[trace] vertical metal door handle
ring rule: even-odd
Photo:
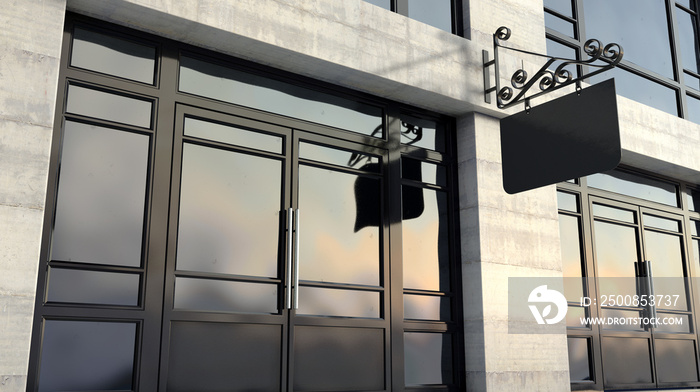
[[[294,274],[295,278],[294,287],[294,310],[298,309],[299,299],[299,263],[300,265],[299,254],[300,233],[299,229],[300,225],[300,216],[299,209],[296,209],[295,218],[295,250],[294,261],[295,269]]]
[[[652,297],[655,295],[651,262],[647,260],[646,262],[647,274],[649,293]],[[654,306],[651,306],[651,313],[650,317],[654,320],[657,316],[656,307],[656,302],[654,302]],[[657,327],[654,321],[652,321],[652,326]]]
[[[288,229],[287,234],[287,274],[286,297],[286,308],[291,310],[292,304],[292,284],[293,244],[293,209],[289,208],[287,212],[287,225]]]

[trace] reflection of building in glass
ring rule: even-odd
[[[544,0],[377,0],[253,1],[37,0],[3,7],[0,131],[0,380],[7,391],[116,390],[162,391],[273,390],[288,391],[429,390],[510,391],[700,388],[697,296],[700,286],[700,59],[697,0]],[[586,39],[620,43],[626,53],[619,67],[585,82],[594,83],[615,76],[623,157],[619,169],[514,195],[503,192],[498,120],[509,114],[484,101],[483,50],[493,51],[492,33],[501,25],[513,29],[508,45],[527,51],[583,60]],[[566,277],[567,316],[553,335],[509,335],[508,277]],[[652,307],[623,304],[582,306],[581,296],[668,294],[679,300]],[[581,324],[581,317],[643,317],[651,314],[683,320],[683,324],[645,326]],[[534,59],[504,54],[502,74],[539,68]]]

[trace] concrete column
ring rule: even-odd
[[[59,69],[59,60],[66,0],[16,0],[4,3],[0,10],[0,111],[0,391],[24,391],[26,382],[32,320],[46,191],[49,157]]]
[[[558,335],[517,335],[508,333],[508,277],[562,277],[555,185],[509,196],[502,188],[499,120],[482,114],[474,113],[459,118],[457,123],[462,267],[464,294],[467,391],[570,391],[566,334],[564,327]]]

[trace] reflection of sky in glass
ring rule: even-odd
[[[137,81],[152,84],[154,79],[156,48],[151,47],[86,30],[79,28],[75,28],[73,38],[73,44],[71,56],[71,65]]]
[[[697,73],[700,72],[700,68],[698,66],[698,54],[699,46],[698,33],[693,16],[690,14],[676,7],[676,13],[677,33],[681,49],[681,55],[684,68]]]
[[[583,4],[585,28],[587,38],[594,38],[599,40],[605,45],[612,42],[620,44],[624,49],[624,60],[629,61],[655,72],[673,79],[673,67],[672,63],[665,4],[664,0],[585,0]]]
[[[578,217],[559,214],[559,220],[563,277],[583,277],[582,268],[580,236],[579,221]],[[578,301],[583,294],[583,289],[582,282],[572,279],[566,279],[565,294],[568,301]]]
[[[446,297],[404,294],[404,318],[407,319],[434,320],[451,320],[450,307],[450,298]]]
[[[449,272],[446,229],[447,209],[446,195],[440,191],[423,189],[424,211],[418,218],[404,220],[402,224],[403,236],[402,240],[403,248],[404,286],[406,288],[445,291],[449,290],[448,278]]]
[[[185,143],[183,155],[177,262],[177,269],[219,273],[273,277],[277,276],[279,229],[279,212],[281,208],[281,187],[282,163],[277,160],[194,145]]]
[[[604,173],[595,174],[587,177],[588,185],[597,188],[634,197],[640,198],[656,202],[673,206],[677,206],[677,200],[676,196],[677,190],[674,184],[659,181],[624,172],[614,170]]]
[[[570,22],[569,22],[547,12],[544,13],[545,21],[545,27],[549,28],[571,37],[575,37],[574,30],[574,25]]]
[[[557,193],[558,209],[574,212],[578,212],[578,204],[577,195],[567,193],[559,191]]]
[[[123,96],[74,85],[70,85],[68,91],[68,97],[66,107],[66,112],[73,113],[106,120],[124,124],[128,124],[145,128],[151,128],[152,102]]]
[[[611,78],[615,78],[615,88],[617,94],[638,102],[655,108],[676,116],[678,115],[677,98],[675,91],[652,81],[627,71],[620,68],[614,68],[590,78],[591,84],[596,84]],[[625,46],[625,57],[627,53],[627,49]]]
[[[52,260],[58,260],[138,267],[141,263],[141,254],[149,147],[149,136],[67,121],[65,125],[62,150],[55,221],[52,242]]]
[[[636,318],[641,317],[644,313],[641,311],[635,311],[615,309],[606,307],[601,308],[601,316],[605,318],[611,317],[614,318]],[[621,324],[617,325],[613,324],[607,324],[603,325],[603,329],[621,330],[640,331],[644,331],[644,326],[640,324],[635,325],[632,323],[627,324]]]
[[[664,218],[646,214],[643,214],[644,227],[653,227],[676,232],[680,232],[680,222],[676,220]]]
[[[680,279],[668,279],[671,278],[680,278],[684,277],[682,246],[682,237],[678,236],[645,230],[645,237],[646,257],[651,263],[653,275],[655,295],[678,295],[680,296],[675,306],[661,306],[664,308],[686,309],[685,282]]]
[[[371,4],[373,4],[382,8],[389,10],[391,9],[391,0],[363,0]]]
[[[566,16],[571,17],[573,16],[572,11],[572,7],[571,0],[544,0],[544,5],[545,7],[560,13]]]
[[[359,176],[330,170],[301,165],[299,169],[299,203],[300,239],[299,260],[300,278],[304,280],[371,285],[381,285],[379,278],[380,265],[379,248],[379,229],[375,226],[368,226],[355,231],[355,225],[358,213],[355,197],[355,183]],[[376,179],[376,188],[364,188],[362,192],[374,192],[376,197],[362,198],[379,204],[380,181]],[[367,206],[363,212],[380,210],[375,207]]]
[[[401,114],[401,143],[443,152],[445,149],[445,131],[440,124],[433,120],[424,119],[404,114]],[[421,132],[418,134],[413,132]]]
[[[181,62],[179,86],[181,91],[288,116],[350,130],[367,135],[372,134],[376,127],[382,125],[382,112],[380,108],[300,87],[290,84],[243,72],[187,57],[182,57]],[[373,136],[382,137],[382,131]]]
[[[581,318],[586,317],[586,311],[584,307],[577,306],[573,306],[569,305],[566,316],[566,326],[569,328],[586,328],[586,326],[581,323]]]
[[[594,216],[602,217],[629,223],[635,223],[635,212],[623,209],[606,206],[595,203],[594,202],[592,208]]]
[[[420,21],[448,32],[452,32],[452,26],[451,21],[452,17],[451,8],[451,0],[408,0],[408,17]]]
[[[250,131],[233,126],[220,124],[187,117],[185,120],[185,135],[205,139],[271,152],[281,154],[282,152],[282,137],[265,134],[263,133]]]
[[[595,235],[595,250],[599,277],[604,278],[615,277],[636,278],[634,263],[638,261],[636,232],[635,228],[605,222],[595,221],[594,225]],[[636,295],[635,279],[600,279],[600,294],[613,295]]]
[[[301,286],[299,294],[299,302],[297,314],[330,316],[349,317],[376,318],[380,318],[380,293],[368,291],[346,290],[330,289],[314,287],[307,287]]]
[[[277,305],[278,297],[276,284],[269,284],[246,282],[177,277],[175,284],[174,305],[175,309],[199,310],[205,311],[224,312],[271,313],[276,313],[278,309]]]
[[[700,125],[700,99],[698,99],[689,95],[686,95],[687,108],[687,112],[685,117],[686,119]]]

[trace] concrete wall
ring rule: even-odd
[[[545,52],[542,0],[465,0],[466,34],[470,39],[460,38],[358,0],[100,0],[15,0],[0,9],[0,163],[0,391],[24,390],[40,242],[62,29],[65,8],[102,19],[391,99],[458,117],[462,254],[464,282],[467,378],[471,391],[533,390],[544,391],[565,391],[569,390],[566,337],[507,335],[507,276],[561,276],[555,190],[552,186],[513,196],[502,191],[498,118],[521,108],[504,112],[483,101],[482,49],[492,51],[491,34],[502,24],[514,30],[509,45]],[[620,97],[619,102],[624,163],[700,184],[700,126]],[[510,75],[521,62],[518,56],[506,55],[503,74]]]

